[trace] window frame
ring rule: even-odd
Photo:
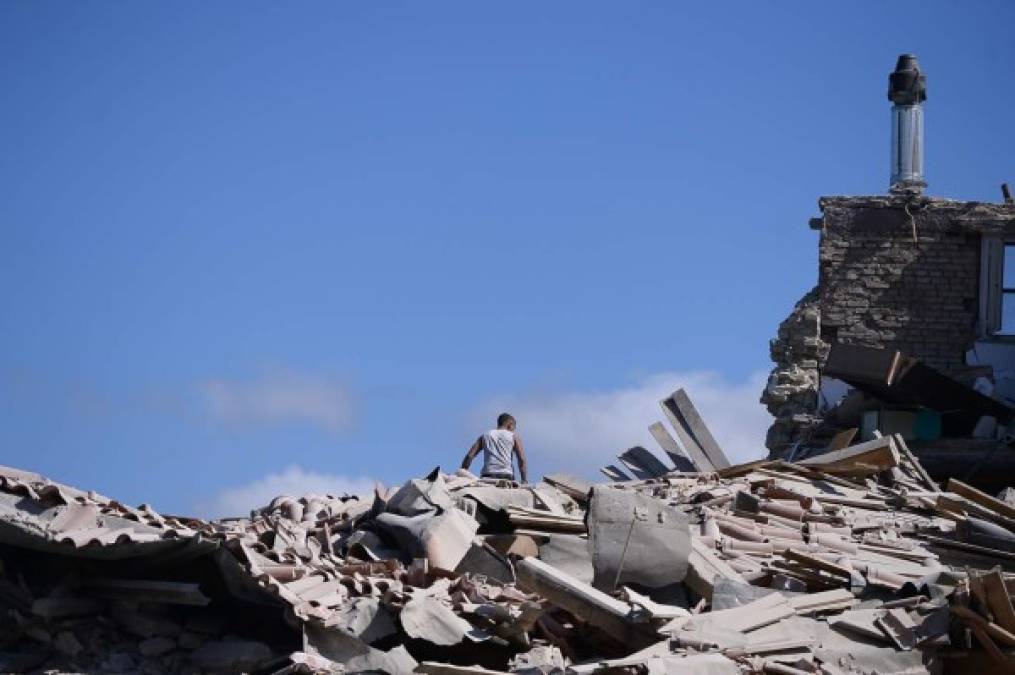
[[[1003,286],[1004,274],[1005,254],[1008,248],[1012,248],[1012,254],[1015,258],[1015,236],[984,235],[981,244],[980,323],[980,339],[1001,342],[1015,342],[1015,327],[1008,333],[1002,332],[1003,322],[1004,298],[1008,295],[1015,296],[1015,286],[1007,287]]]

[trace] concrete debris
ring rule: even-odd
[[[641,586],[659,588],[682,581],[685,575],[689,550],[689,533],[687,517],[683,512],[651,496],[632,491],[614,489],[608,486],[596,486],[590,491],[588,526],[594,571],[594,587],[610,593],[621,583],[634,583]]]
[[[167,672],[537,674],[613,671],[715,673],[876,673],[1010,672],[1015,655],[1015,507],[958,480],[935,484],[897,433],[850,445],[851,435],[830,452],[793,462],[775,458],[730,466],[685,392],[664,404],[696,447],[685,459],[709,468],[694,473],[627,450],[623,463],[650,477],[597,484],[558,474],[533,487],[481,479],[464,470],[409,481],[396,491],[379,488],[370,500],[328,495],[277,498],[248,517],[211,521],[162,515],[147,506],[135,508],[22,471],[0,468],[0,666],[4,672]]]
[[[412,598],[402,608],[399,614],[399,620],[404,631],[411,638],[420,638],[433,644],[445,646],[458,644],[469,636],[479,640],[486,637],[470,623],[456,614],[449,605],[428,594]]]

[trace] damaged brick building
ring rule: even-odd
[[[1015,208],[1005,188],[1005,203],[955,201],[923,195],[922,103],[926,96],[924,78],[914,57],[905,54],[890,77],[889,96],[893,103],[893,160],[890,194],[877,196],[832,196],[819,199],[820,217],[810,220],[810,227],[820,232],[818,284],[795,305],[770,346],[775,365],[761,400],[776,418],[765,442],[773,456],[785,456],[811,446],[826,446],[832,435],[857,421],[837,419],[835,414],[850,387],[823,372],[833,345],[853,345],[901,352],[1003,403],[1015,402]],[[995,429],[980,430],[977,438],[945,439],[933,431],[909,434],[932,468],[936,463],[931,455],[970,451],[969,460],[989,452],[992,463],[1004,459],[993,454],[1004,438],[1002,419]],[[868,400],[861,413],[881,406]],[[920,412],[912,409],[909,420],[915,420]]]

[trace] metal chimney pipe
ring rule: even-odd
[[[923,174],[923,111],[922,104],[926,99],[926,77],[920,70],[916,55],[902,54],[898,58],[895,70],[889,77],[888,99],[892,101],[892,139],[890,191],[894,193],[921,193],[926,186]]]

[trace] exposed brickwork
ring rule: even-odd
[[[875,197],[826,197],[819,202],[824,217],[811,222],[820,229],[818,286],[804,297],[781,327],[772,345],[772,358],[776,365],[762,399],[776,418],[766,442],[774,454],[807,437],[816,418],[818,376],[830,343],[839,342],[902,350],[945,372],[954,372],[965,366],[965,353],[977,336],[981,235],[1014,231],[1015,210],[1012,206],[896,196]]]
[[[822,339],[828,343],[841,342],[901,350],[947,372],[964,366],[964,354],[974,341],[978,307],[980,232],[954,223],[949,213],[930,208],[914,210],[912,220],[900,206],[873,208],[838,202],[824,206],[823,229],[819,249],[819,286]],[[913,241],[913,221],[919,240]]]

